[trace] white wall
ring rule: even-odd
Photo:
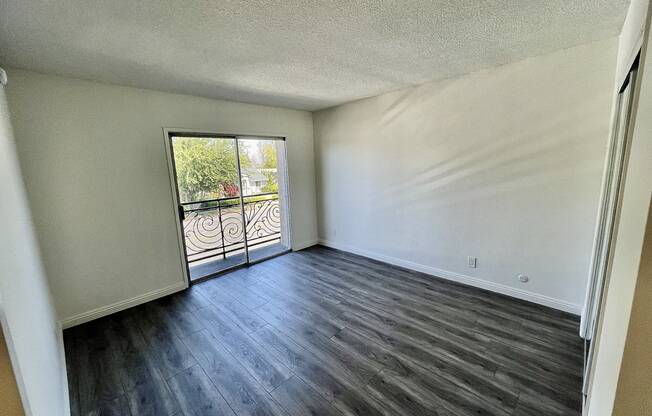
[[[614,38],[545,55],[462,77],[403,90],[317,112],[314,117],[318,180],[319,237],[330,245],[577,313],[581,308],[588,271],[603,163],[609,127],[617,42]],[[478,269],[467,268],[467,256],[478,257]],[[518,283],[517,275],[524,272],[532,279],[526,284]]]
[[[266,134],[287,136],[292,217],[292,239],[295,248],[313,243],[316,239],[315,193],[312,116],[306,112],[213,100],[103,84],[14,70],[10,72],[8,94],[18,151],[45,265],[59,316],[69,325],[182,288],[182,270],[162,128],[167,127],[200,129],[227,133]]]
[[[28,415],[69,415],[67,382],[62,340],[46,279],[43,272],[17,159],[4,88],[0,84],[0,179],[0,297],[0,318],[6,338],[24,407]],[[0,68],[0,78],[4,75]]]
[[[645,229],[652,195],[652,74],[652,56],[649,52],[650,35],[649,31],[650,19],[647,0],[635,0],[631,4],[620,41],[619,49],[627,52],[619,52],[619,68],[629,68],[636,54],[630,53],[643,43],[643,48],[639,69],[639,83],[635,93],[629,162],[627,166],[621,206],[616,231],[616,238],[603,308],[596,338],[596,352],[586,414],[593,416],[607,416],[612,414],[623,354],[641,259]],[[643,42],[633,34],[645,33]],[[623,79],[617,79],[618,84]]]

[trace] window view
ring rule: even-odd
[[[285,202],[286,190],[284,182],[279,180],[285,178],[284,141],[258,138],[183,137],[174,136],[172,143],[187,259],[192,280],[212,275],[239,265],[259,260],[287,251],[289,247],[286,220],[287,210]]]

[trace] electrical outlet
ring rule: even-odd
[[[529,277],[527,275],[523,274],[519,274],[518,277],[519,281],[523,283],[527,283],[529,281]]]
[[[476,268],[477,266],[477,258],[475,257],[469,256],[468,255],[467,260],[468,267],[472,268]]]

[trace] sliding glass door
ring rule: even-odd
[[[253,262],[285,252],[289,249],[287,222],[283,220],[287,209],[284,196],[287,195],[285,172],[281,167],[286,165],[285,160],[285,142],[280,140],[272,140],[253,137],[239,137],[238,142],[240,159],[244,215],[247,232],[246,237],[249,256],[249,261]]]
[[[178,201],[178,212],[186,262],[191,282],[207,278],[239,266],[262,260],[289,251],[289,217],[286,174],[285,141],[278,138],[207,135],[169,133],[173,177]]]

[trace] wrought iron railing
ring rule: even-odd
[[[242,197],[244,206],[240,207],[240,196],[182,203],[183,225],[187,257],[189,263],[218,256],[225,258],[232,253],[243,251],[245,246],[244,228],[246,228],[246,235],[247,247],[251,249],[261,245],[272,243],[281,239],[281,220],[278,193],[264,193]],[[246,226],[243,227],[243,213]]]

